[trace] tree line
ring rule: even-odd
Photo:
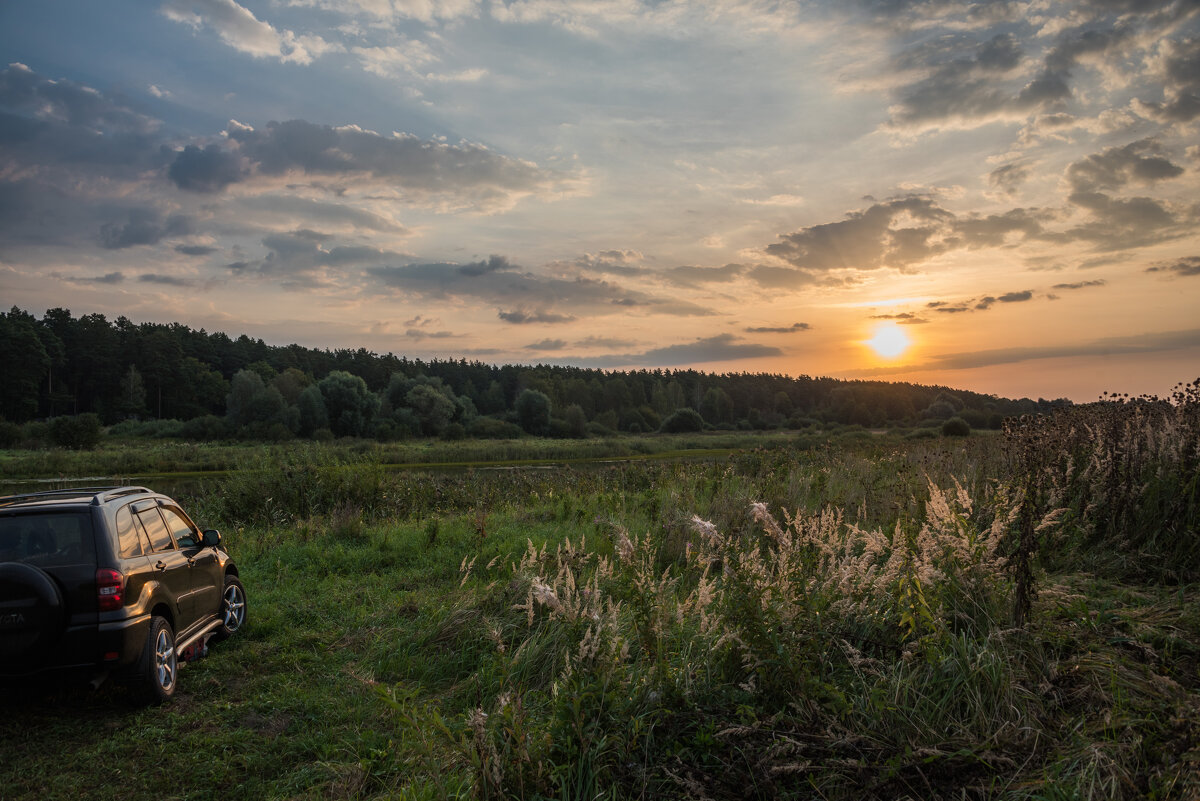
[[[68,309],[51,308],[40,318],[15,306],[0,316],[0,357],[5,379],[0,385],[0,416],[10,424],[92,414],[103,426],[132,421],[170,421],[169,434],[194,439],[358,436],[388,439],[422,436],[510,437],[525,434],[572,437],[619,432],[685,431],[706,428],[737,429],[801,428],[818,423],[855,424],[870,427],[932,425],[957,417],[973,428],[999,428],[1004,417],[1070,404],[1067,400],[1011,399],[937,386],[759,373],[705,373],[694,370],[611,371],[548,365],[495,365],[463,359],[423,360],[359,349],[326,349],[270,345],[259,339],[193,329],[180,323],[134,323],[122,315],[110,321],[101,313],[74,317]]]

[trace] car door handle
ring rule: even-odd
[[[155,565],[156,569],[160,571],[166,571],[166,564],[160,560]]]
[[[189,557],[187,560],[189,567],[194,567],[196,563],[195,559]]]

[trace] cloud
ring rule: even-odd
[[[182,189],[199,192],[217,192],[234,183],[297,176],[325,177],[340,182],[328,189],[346,190],[345,181],[358,188],[371,183],[402,191],[395,199],[405,202],[423,202],[431,198],[449,199],[460,204],[499,208],[526,194],[563,188],[569,177],[540,168],[531,162],[500,155],[483,146],[464,141],[455,145],[396,132],[387,137],[355,125],[335,126],[321,125],[302,120],[269,123],[260,130],[231,120],[226,131],[227,147],[211,144],[203,148],[191,144],[177,153],[167,174]]]
[[[499,319],[512,324],[524,324],[543,323],[556,324],[572,322],[577,318],[573,316],[548,312],[531,312],[523,310],[514,310],[510,311],[500,311],[498,315]]]
[[[870,319],[876,319],[893,320],[902,325],[906,325],[925,324],[929,322],[927,319],[922,318],[917,314],[909,312],[901,313],[872,315]]]
[[[1024,302],[1032,299],[1033,295],[1032,289],[1023,291],[1011,292],[1003,294],[999,296],[987,296],[978,301],[974,307],[978,310],[987,310],[997,302],[1004,303]]]
[[[723,362],[782,355],[783,351],[775,347],[739,341],[734,334],[721,334],[711,337],[698,339],[694,342],[672,345],[637,353],[607,356],[598,358],[573,360],[573,363],[597,367],[643,366],[651,367],[658,366],[664,367],[715,362]]]
[[[1171,262],[1166,262],[1147,268],[1145,272],[1161,272],[1183,277],[1190,277],[1200,275],[1200,256],[1192,256],[1178,259]]]
[[[546,267],[558,271],[568,271],[573,270],[630,277],[643,275],[648,271],[642,264],[645,255],[635,250],[610,249],[594,253],[588,253],[569,261],[557,261],[549,263]]]
[[[780,327],[748,327],[743,330],[748,333],[792,333],[810,330],[811,326],[807,323],[799,322],[790,326]]]
[[[145,283],[152,283],[170,286],[187,287],[193,286],[194,282],[184,278],[168,275],[153,273],[146,273],[138,276],[137,281]]]
[[[121,249],[139,245],[148,245],[155,244],[165,238],[184,236],[192,233],[192,222],[186,215],[177,214],[164,218],[155,211],[147,209],[135,209],[128,212],[128,221],[124,224],[107,223],[100,228],[100,244],[105,249]]]
[[[217,252],[218,248],[212,246],[202,245],[176,245],[174,250],[181,254],[191,256],[205,256]]]
[[[1184,330],[1105,338],[1077,344],[1007,348],[965,353],[950,354],[936,358],[930,364],[918,369],[968,369],[1052,358],[1126,355],[1167,351],[1200,347],[1200,329]]]
[[[196,30],[208,28],[216,32],[225,44],[241,52],[256,58],[277,58],[284,62],[308,64],[316,57],[331,50],[341,49],[316,36],[296,34],[287,30],[277,31],[272,25],[259,19],[250,11],[232,0],[166,0],[159,9],[168,19],[189,25]]]
[[[782,241],[767,246],[766,252],[804,270],[818,272],[847,269],[870,270],[889,267],[903,272],[907,267],[945,251],[946,244],[943,238],[945,223],[953,219],[953,214],[940,207],[930,198],[912,195],[872,205],[864,211],[851,212],[844,221],[816,225],[779,237]],[[763,283],[762,270],[756,270],[751,276]]]
[[[247,174],[247,170],[240,156],[234,153],[223,150],[214,143],[203,148],[193,145],[187,145],[176,157],[168,169],[168,178],[182,190],[200,193],[218,193],[230,184],[243,180]]]
[[[1028,165],[1017,163],[1008,163],[991,171],[988,176],[989,185],[1006,195],[1013,196],[1029,178],[1030,171]]]
[[[679,266],[663,271],[660,275],[664,280],[675,285],[691,287],[713,283],[726,283],[734,280],[746,271],[746,265],[731,263],[720,267]]]
[[[1099,153],[1090,155],[1069,165],[1066,171],[1066,178],[1071,188],[1072,195],[1086,195],[1120,188],[1133,181],[1149,184],[1181,175],[1184,170],[1164,157],[1158,144],[1153,139],[1142,139],[1121,147],[1110,147]]]
[[[1097,279],[1078,282],[1055,284],[1051,289],[1068,291],[1069,290],[1077,290],[1085,288],[1104,286],[1107,282],[1102,279]]]
[[[562,350],[567,347],[567,342],[560,339],[543,339],[543,340],[525,345],[524,349],[528,350],[545,351],[557,351]]]
[[[40,75],[22,63],[13,63],[0,72],[0,106],[38,120],[110,134],[146,134],[154,132],[159,126],[158,121],[113,101],[94,89],[68,80],[52,80]]]
[[[466,264],[444,263],[421,263],[398,266],[371,267],[366,272],[383,287],[392,291],[436,299],[455,298],[473,298],[511,311],[501,311],[501,319],[517,323],[559,321],[563,318],[580,314],[609,315],[627,308],[640,308],[648,311],[683,316],[707,316],[714,312],[683,301],[655,297],[605,281],[580,276],[566,278],[536,274],[509,262],[505,257],[495,255],[486,260]]]
[[[1162,80],[1163,100],[1139,100],[1137,105],[1139,110],[1164,122],[1173,123],[1189,122],[1200,115],[1200,37],[1164,41],[1154,63]]]

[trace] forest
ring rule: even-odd
[[[22,439],[20,423],[59,420],[63,431],[88,431],[119,424],[126,433],[197,440],[368,437],[389,441],[411,437],[506,438],[529,434],[570,438],[628,432],[801,428],[824,423],[870,427],[941,426],[951,419],[972,428],[998,429],[1006,417],[1070,406],[1069,400],[1011,399],[937,386],[742,372],[714,374],[690,370],[607,371],[550,365],[496,365],[462,359],[423,359],[359,349],[328,349],[273,345],[248,336],[196,330],[180,323],[135,323],[122,315],[111,321],[97,312],[76,317],[66,308],[48,309],[40,318],[15,306],[0,316],[0,359],[7,371],[0,389],[0,445],[12,446]]]

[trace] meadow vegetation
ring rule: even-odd
[[[1200,605],[1193,595],[1200,570],[1200,381],[1164,400],[1119,398],[1009,422],[1002,436],[785,438],[701,459],[651,460],[545,469],[387,471],[375,451],[268,450],[185,499],[202,525],[220,525],[240,566],[252,605],[249,629],[185,671],[175,709],[130,710],[110,688],[92,695],[63,690],[6,702],[9,722],[23,732],[0,765],[5,797],[160,797],[158,775],[173,774],[177,798],[359,798],[1193,798],[1200,794]]]

